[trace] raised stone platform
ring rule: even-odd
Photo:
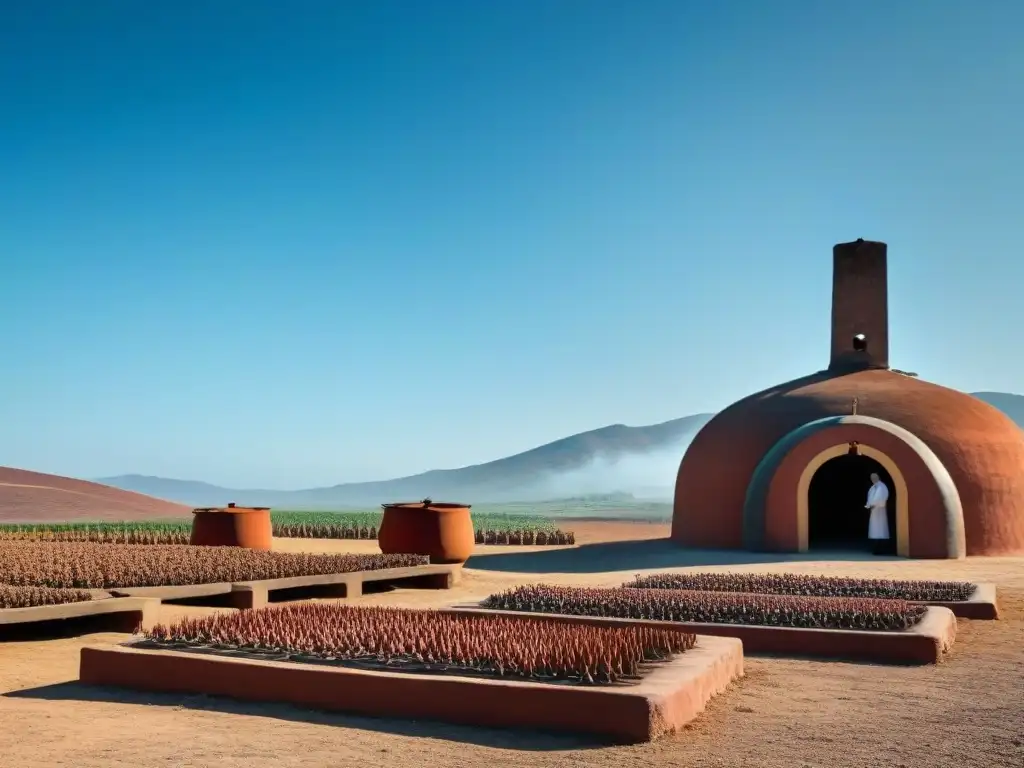
[[[460,676],[360,670],[330,665],[219,656],[200,652],[139,648],[139,641],[117,646],[86,647],[81,650],[79,682],[157,692],[222,696],[251,701],[275,702],[368,716],[442,721],[467,725],[562,730],[591,734],[613,742],[640,743],[679,729],[705,708],[707,702],[743,674],[742,644],[737,639],[699,636],[696,647],[659,666],[637,683],[609,686],[583,686]]]
[[[132,597],[100,597],[93,600],[62,604],[17,608],[0,609],[0,630],[47,622],[93,619],[89,626],[92,631],[132,632],[141,625],[149,627],[156,619],[160,601],[152,598]]]
[[[303,590],[308,597],[352,598],[362,596],[366,584],[378,583],[405,588],[448,589],[454,586],[461,577],[461,566],[439,564],[333,574],[315,575],[262,580],[175,586],[121,588],[110,592],[113,596],[121,596],[157,598],[164,601],[185,600],[202,604],[202,598],[211,598],[210,602],[242,609],[258,608],[267,605],[273,592],[279,598],[284,590]]]
[[[541,616],[559,621],[607,626],[640,625],[681,627],[697,634],[736,638],[742,640],[744,653],[757,653],[799,657],[813,657],[904,664],[937,664],[951,648],[955,639],[957,626],[956,617],[949,608],[935,606],[929,607],[923,620],[910,629],[899,631],[872,631],[794,628],[722,623],[669,622],[648,620],[564,615],[496,610],[485,608],[478,603],[454,605],[443,610],[453,613],[494,614],[511,617],[528,618]]]

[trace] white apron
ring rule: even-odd
[[[873,540],[884,540],[890,538],[887,510],[888,490],[885,484],[880,481],[870,488],[865,507],[871,510],[868,525],[868,539]]]

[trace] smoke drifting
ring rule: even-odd
[[[638,499],[665,501],[671,500],[680,462],[694,436],[690,435],[679,442],[647,452],[596,456],[584,466],[564,472],[544,474],[537,482],[522,490],[521,500],[561,499],[584,496],[618,494],[628,494]]]
[[[383,501],[429,498],[470,503],[475,505],[548,503],[545,513],[557,513],[547,507],[598,514],[604,511],[662,514],[670,505],[680,462],[693,439],[711,416],[702,414],[658,425],[635,428],[618,425],[571,437],[512,457],[458,469],[434,470],[410,477],[290,491],[228,489],[197,482],[137,476],[104,479],[105,484],[197,506],[225,503],[228,498],[238,503],[301,510],[375,509]],[[560,465],[576,466],[571,469],[552,469]]]

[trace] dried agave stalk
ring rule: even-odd
[[[86,591],[74,589],[63,589],[29,586],[12,586],[0,584],[0,609],[36,607],[89,601],[93,599],[92,594]]]
[[[539,585],[518,587],[489,597],[482,603],[487,608],[535,613],[594,616],[699,623],[720,623],[791,627],[883,631],[904,630],[916,625],[923,617],[928,607],[904,601],[863,598],[841,598],[636,588],[598,589]]]
[[[0,542],[0,562],[5,563],[0,575],[0,583],[25,586],[96,589],[231,582],[375,570],[428,564],[429,558],[417,555],[371,555],[287,553],[259,551],[234,547],[215,547],[180,545],[127,545],[113,544],[14,542]]]
[[[149,641],[164,646],[183,646],[213,649],[245,649],[296,657],[309,657],[399,670],[468,673],[590,684],[615,682],[638,678],[650,663],[672,657],[694,647],[697,638],[691,633],[640,626],[615,628],[568,624],[542,619],[443,614],[432,611],[306,603],[181,620],[170,626],[160,625],[143,634]]]
[[[846,597],[896,599],[929,602],[967,600],[977,587],[969,582],[858,579],[790,574],[689,573],[663,573],[636,577],[622,586],[630,588],[672,589],[829,597]]]

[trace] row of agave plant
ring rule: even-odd
[[[196,618],[186,618],[170,625],[159,625],[141,634],[150,645],[166,648],[190,647],[211,651],[244,651],[277,658],[320,661],[365,668],[483,675],[591,685],[633,682],[652,666],[693,648],[697,640],[693,633],[645,626],[599,627],[561,623],[540,617],[525,620],[501,616],[444,614],[436,611],[305,603]]]

